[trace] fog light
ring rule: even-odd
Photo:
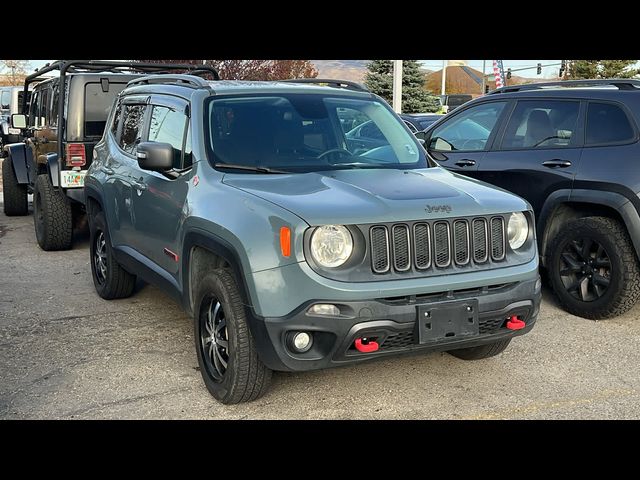
[[[294,350],[299,353],[303,353],[307,351],[311,348],[313,342],[311,334],[304,332],[297,332],[292,335],[291,344]]]
[[[310,307],[307,311],[308,314],[315,315],[332,316],[336,316],[340,315],[340,309],[336,305],[330,304],[315,304]]]

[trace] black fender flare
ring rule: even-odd
[[[46,156],[46,167],[49,178],[52,184],[55,188],[59,187],[59,166],[58,157],[57,153],[47,153]]]
[[[537,230],[539,242],[539,246],[542,247],[543,237],[549,219],[551,214],[558,205],[565,203],[590,203],[596,205],[603,205],[613,209],[620,215],[630,236],[638,257],[640,260],[640,215],[636,209],[633,201],[621,193],[615,192],[608,190],[576,189],[571,190],[563,189],[552,193],[547,199],[541,210],[537,225]],[[542,248],[540,248],[541,255],[544,255]]]
[[[245,312],[250,331],[260,358],[266,365],[277,365],[280,361],[277,353],[270,339],[263,317],[256,315],[250,295],[239,254],[231,244],[221,237],[201,229],[193,229],[186,232],[183,244],[182,269],[182,296],[183,306],[188,313],[193,316],[190,281],[190,272],[191,252],[194,247],[202,247],[227,261],[231,267],[245,301]]]
[[[33,164],[32,159],[32,154],[30,149],[28,149],[24,143],[18,143],[14,144],[9,144],[3,147],[7,153],[5,161],[11,161],[18,183],[22,185],[30,184],[30,176],[29,174]]]
[[[192,311],[192,304],[190,278],[191,254],[193,247],[201,247],[224,259],[231,267],[249,309],[253,312],[253,304],[251,300],[247,283],[242,267],[242,263],[239,255],[231,244],[224,239],[216,235],[201,229],[193,228],[186,232],[183,240],[182,271],[182,285],[183,303],[186,309],[190,312]]]

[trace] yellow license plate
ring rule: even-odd
[[[61,186],[64,188],[77,188],[84,187],[84,178],[86,174],[86,170],[82,171],[63,171],[61,174]]]

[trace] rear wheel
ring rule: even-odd
[[[129,297],[133,292],[136,280],[136,276],[126,271],[115,259],[103,211],[99,211],[95,216],[90,217],[90,246],[91,268],[94,285],[98,294],[103,298],[108,300]]]
[[[61,190],[56,190],[50,182],[48,174],[39,174],[36,180],[34,194],[34,221],[36,236],[39,246],[46,251],[65,250],[71,248],[73,231],[72,212],[70,201]]]
[[[28,211],[27,185],[19,185],[10,157],[6,157],[2,162],[3,195],[4,203],[4,213],[8,216],[22,216],[27,215]]]

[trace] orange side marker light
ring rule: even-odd
[[[280,242],[281,252],[284,257],[290,257],[291,251],[291,232],[289,228],[284,226],[280,228]]]

